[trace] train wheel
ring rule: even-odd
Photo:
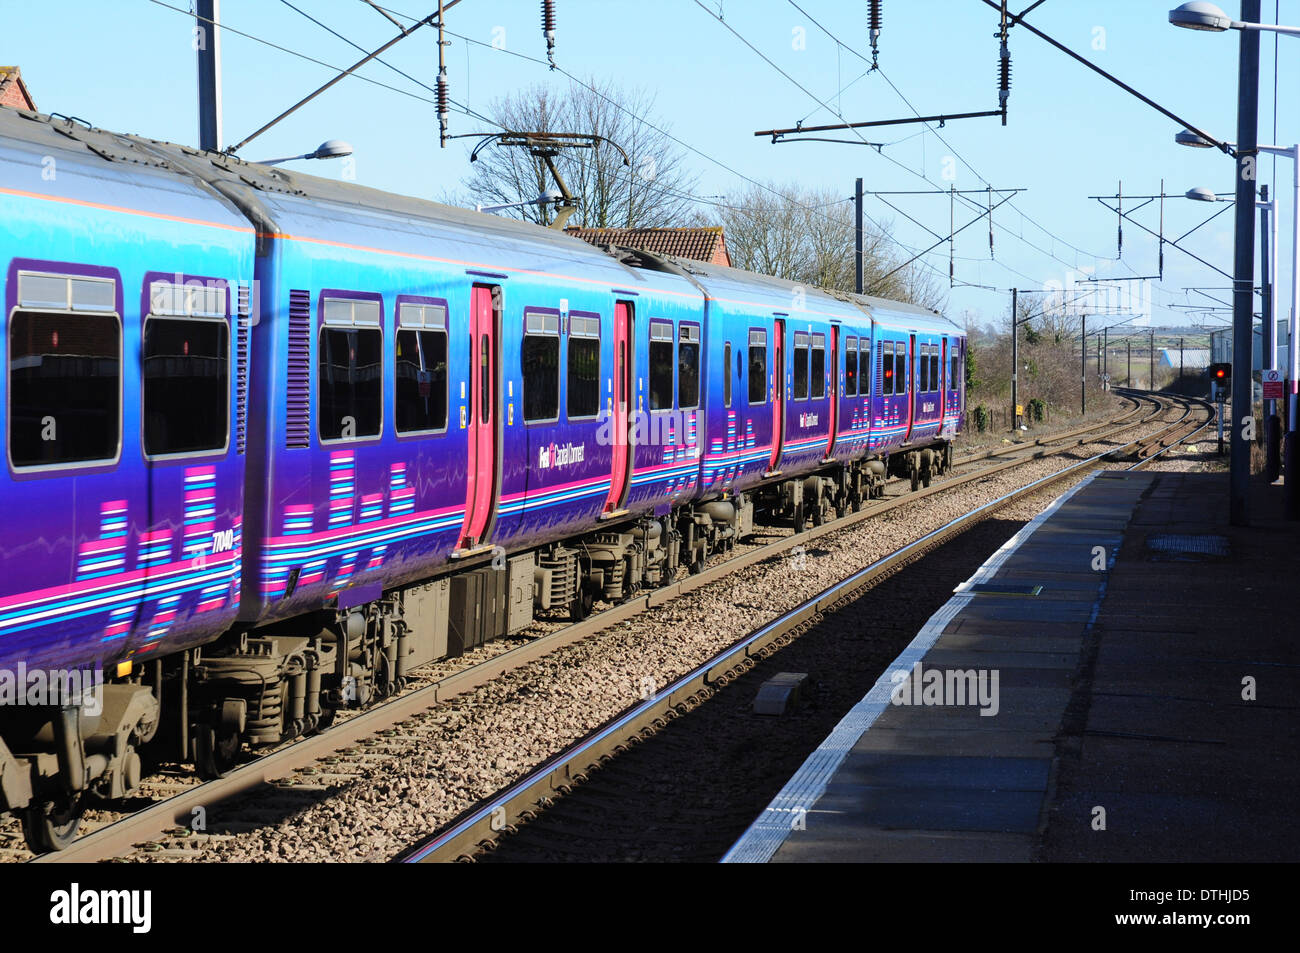
[[[242,744],[238,732],[218,732],[214,725],[200,724],[194,727],[195,766],[200,777],[209,780],[224,777],[235,767]]]
[[[932,471],[927,469],[922,471],[921,478],[922,485],[927,488],[931,485],[932,475]]]
[[[21,812],[22,829],[29,848],[36,854],[64,850],[76,840],[84,808],[79,798],[73,797],[64,804],[46,802],[34,804]]]
[[[919,472],[914,468],[911,472],[911,489],[914,493],[918,489],[920,478]]]
[[[793,515],[793,529],[796,534],[803,532],[805,527],[803,506],[802,502],[795,505]]]
[[[569,606],[569,615],[572,622],[579,622],[588,617],[594,604],[594,597],[585,587],[581,587]]]
[[[336,708],[323,706],[319,717],[312,732],[318,733],[326,731],[332,726],[336,719],[337,712]]]

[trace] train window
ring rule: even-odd
[[[950,358],[951,368],[948,389],[953,390],[959,389],[961,378],[959,374],[959,362],[960,358],[954,345]]]
[[[492,402],[495,398],[492,393],[491,339],[489,334],[485,333],[480,336],[480,370],[481,374],[480,403],[480,422],[486,424],[490,422]]]
[[[930,350],[930,390],[935,391],[939,390],[941,385],[940,376],[940,359],[937,346],[932,346]]]
[[[650,327],[649,364],[649,405],[651,410],[673,409],[673,376],[674,372],[673,349],[673,328],[670,323],[652,322]]]
[[[731,359],[732,349],[731,342],[727,341],[724,346],[723,368],[724,398],[724,406],[730,409],[732,400],[732,382]]]
[[[749,334],[748,352],[749,358],[748,387],[748,399],[750,404],[761,404],[766,402],[768,380],[766,332],[762,330],[751,330]]]
[[[567,358],[567,414],[570,419],[595,418],[599,412],[600,400],[599,394],[600,364],[599,316],[574,316],[570,318]]]
[[[919,361],[919,373],[918,392],[928,392],[930,389],[930,378],[929,347],[926,345],[922,345]]]
[[[894,364],[894,380],[895,394],[906,394],[908,386],[907,351],[906,345],[902,342],[896,342]]]
[[[403,302],[398,304],[398,325],[395,360],[395,398],[396,428],[399,433],[420,433],[444,430],[447,424],[448,404],[448,339],[446,329],[446,307],[442,305]]]
[[[854,337],[847,337],[845,345],[845,397],[857,396],[858,392],[858,339]]]
[[[823,398],[826,392],[825,369],[825,336],[821,334],[813,334],[812,340],[810,380],[811,384],[811,398]]]
[[[143,388],[143,438],[145,454],[152,456],[223,450],[227,444],[229,389],[229,329],[225,320],[161,317],[150,315],[144,324],[142,368]]]
[[[893,342],[884,341],[879,344],[880,351],[881,379],[881,395],[888,396],[893,395],[893,380],[894,374],[893,359],[894,347]]]
[[[8,379],[9,433],[9,455],[14,468],[51,466],[114,460],[120,446],[121,326],[116,314],[57,313],[15,310],[10,323]],[[107,282],[110,301],[116,298],[112,282]]]
[[[321,327],[319,339],[318,432],[321,441],[370,437],[379,435],[382,419],[382,336],[379,328],[348,328],[325,325]]]
[[[560,346],[558,313],[530,312],[525,314],[525,333],[522,346],[523,414],[526,422],[554,421],[558,418],[559,396],[559,360]]]
[[[792,399],[806,399],[808,394],[809,334],[797,331],[794,336],[793,359],[793,376]]]
[[[396,428],[399,433],[414,433],[443,430],[446,426],[448,405],[447,336],[445,331],[408,328],[400,328],[397,334],[395,367],[396,401]]]
[[[684,325],[679,328],[678,362],[678,408],[683,410],[699,407],[699,379],[700,329],[698,325]]]

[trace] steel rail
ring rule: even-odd
[[[454,822],[396,858],[403,863],[467,860],[503,832],[513,830],[513,819],[528,819],[586,778],[586,773],[691,705],[699,693],[761,654],[816,616],[939,546],[1001,508],[1114,456],[1117,450],[1108,450],[1028,484],[964,514],[851,575],[758,628],[641,703],[629,708],[506,788],[463,813]],[[1185,414],[1167,428],[1179,428],[1190,410],[1190,402]],[[1147,465],[1153,456],[1128,469]],[[1137,446],[1137,440],[1121,450]]]
[[[66,849],[32,858],[35,863],[82,863],[120,855],[177,827],[189,827],[196,807],[211,811],[212,805],[271,786],[272,782],[417,713],[474,690],[502,675],[684,594],[717,581],[735,571],[902,506],[1037,459],[1057,454],[1080,444],[1105,439],[1110,433],[1054,450],[1041,449],[873,505],[733,557],[663,587],[634,595],[631,599],[419,689],[360,713],[317,735],[308,736],[259,757],[222,778],[206,782],[83,835]],[[1156,411],[1136,423],[1114,428],[1117,433],[1149,421],[1165,411],[1156,397],[1143,393],[1138,396],[1156,403]],[[1042,440],[1050,444],[1110,425],[1102,423]],[[1142,408],[1140,404],[1111,423],[1126,421]]]

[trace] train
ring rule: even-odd
[[[0,114],[0,245],[5,320],[0,398],[6,448],[0,528],[0,808],[18,815],[33,851],[58,850],[72,842],[87,804],[131,795],[150,763],[184,760],[206,778],[224,775],[251,749],[325,729],[341,709],[371,705],[401,689],[415,668],[520,630],[540,614],[583,619],[598,602],[618,602],[692,571],[752,532],[757,517],[806,527],[858,510],[894,474],[925,484],[946,470],[964,419],[966,334],[937,311],[623,247],[598,247],[553,229],[90,126],[76,120],[2,108]]]

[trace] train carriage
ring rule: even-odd
[[[963,417],[964,334],[937,314],[907,305],[804,288],[788,281],[626,249],[598,248],[548,229],[0,108],[0,257],[5,309],[0,394],[6,441],[0,567],[0,807],[20,812],[33,848],[65,846],[94,797],[122,797],[140,784],[140,750],[193,762],[213,776],[237,764],[241,749],[325,728],[339,709],[364,705],[399,689],[413,667],[523,627],[539,612],[583,617],[594,605],[665,583],[751,532],[756,515],[802,525],[836,517],[880,491],[890,470],[926,482],[946,466]],[[99,710],[74,697],[16,706],[3,697],[4,674],[21,667],[102,672]]]

